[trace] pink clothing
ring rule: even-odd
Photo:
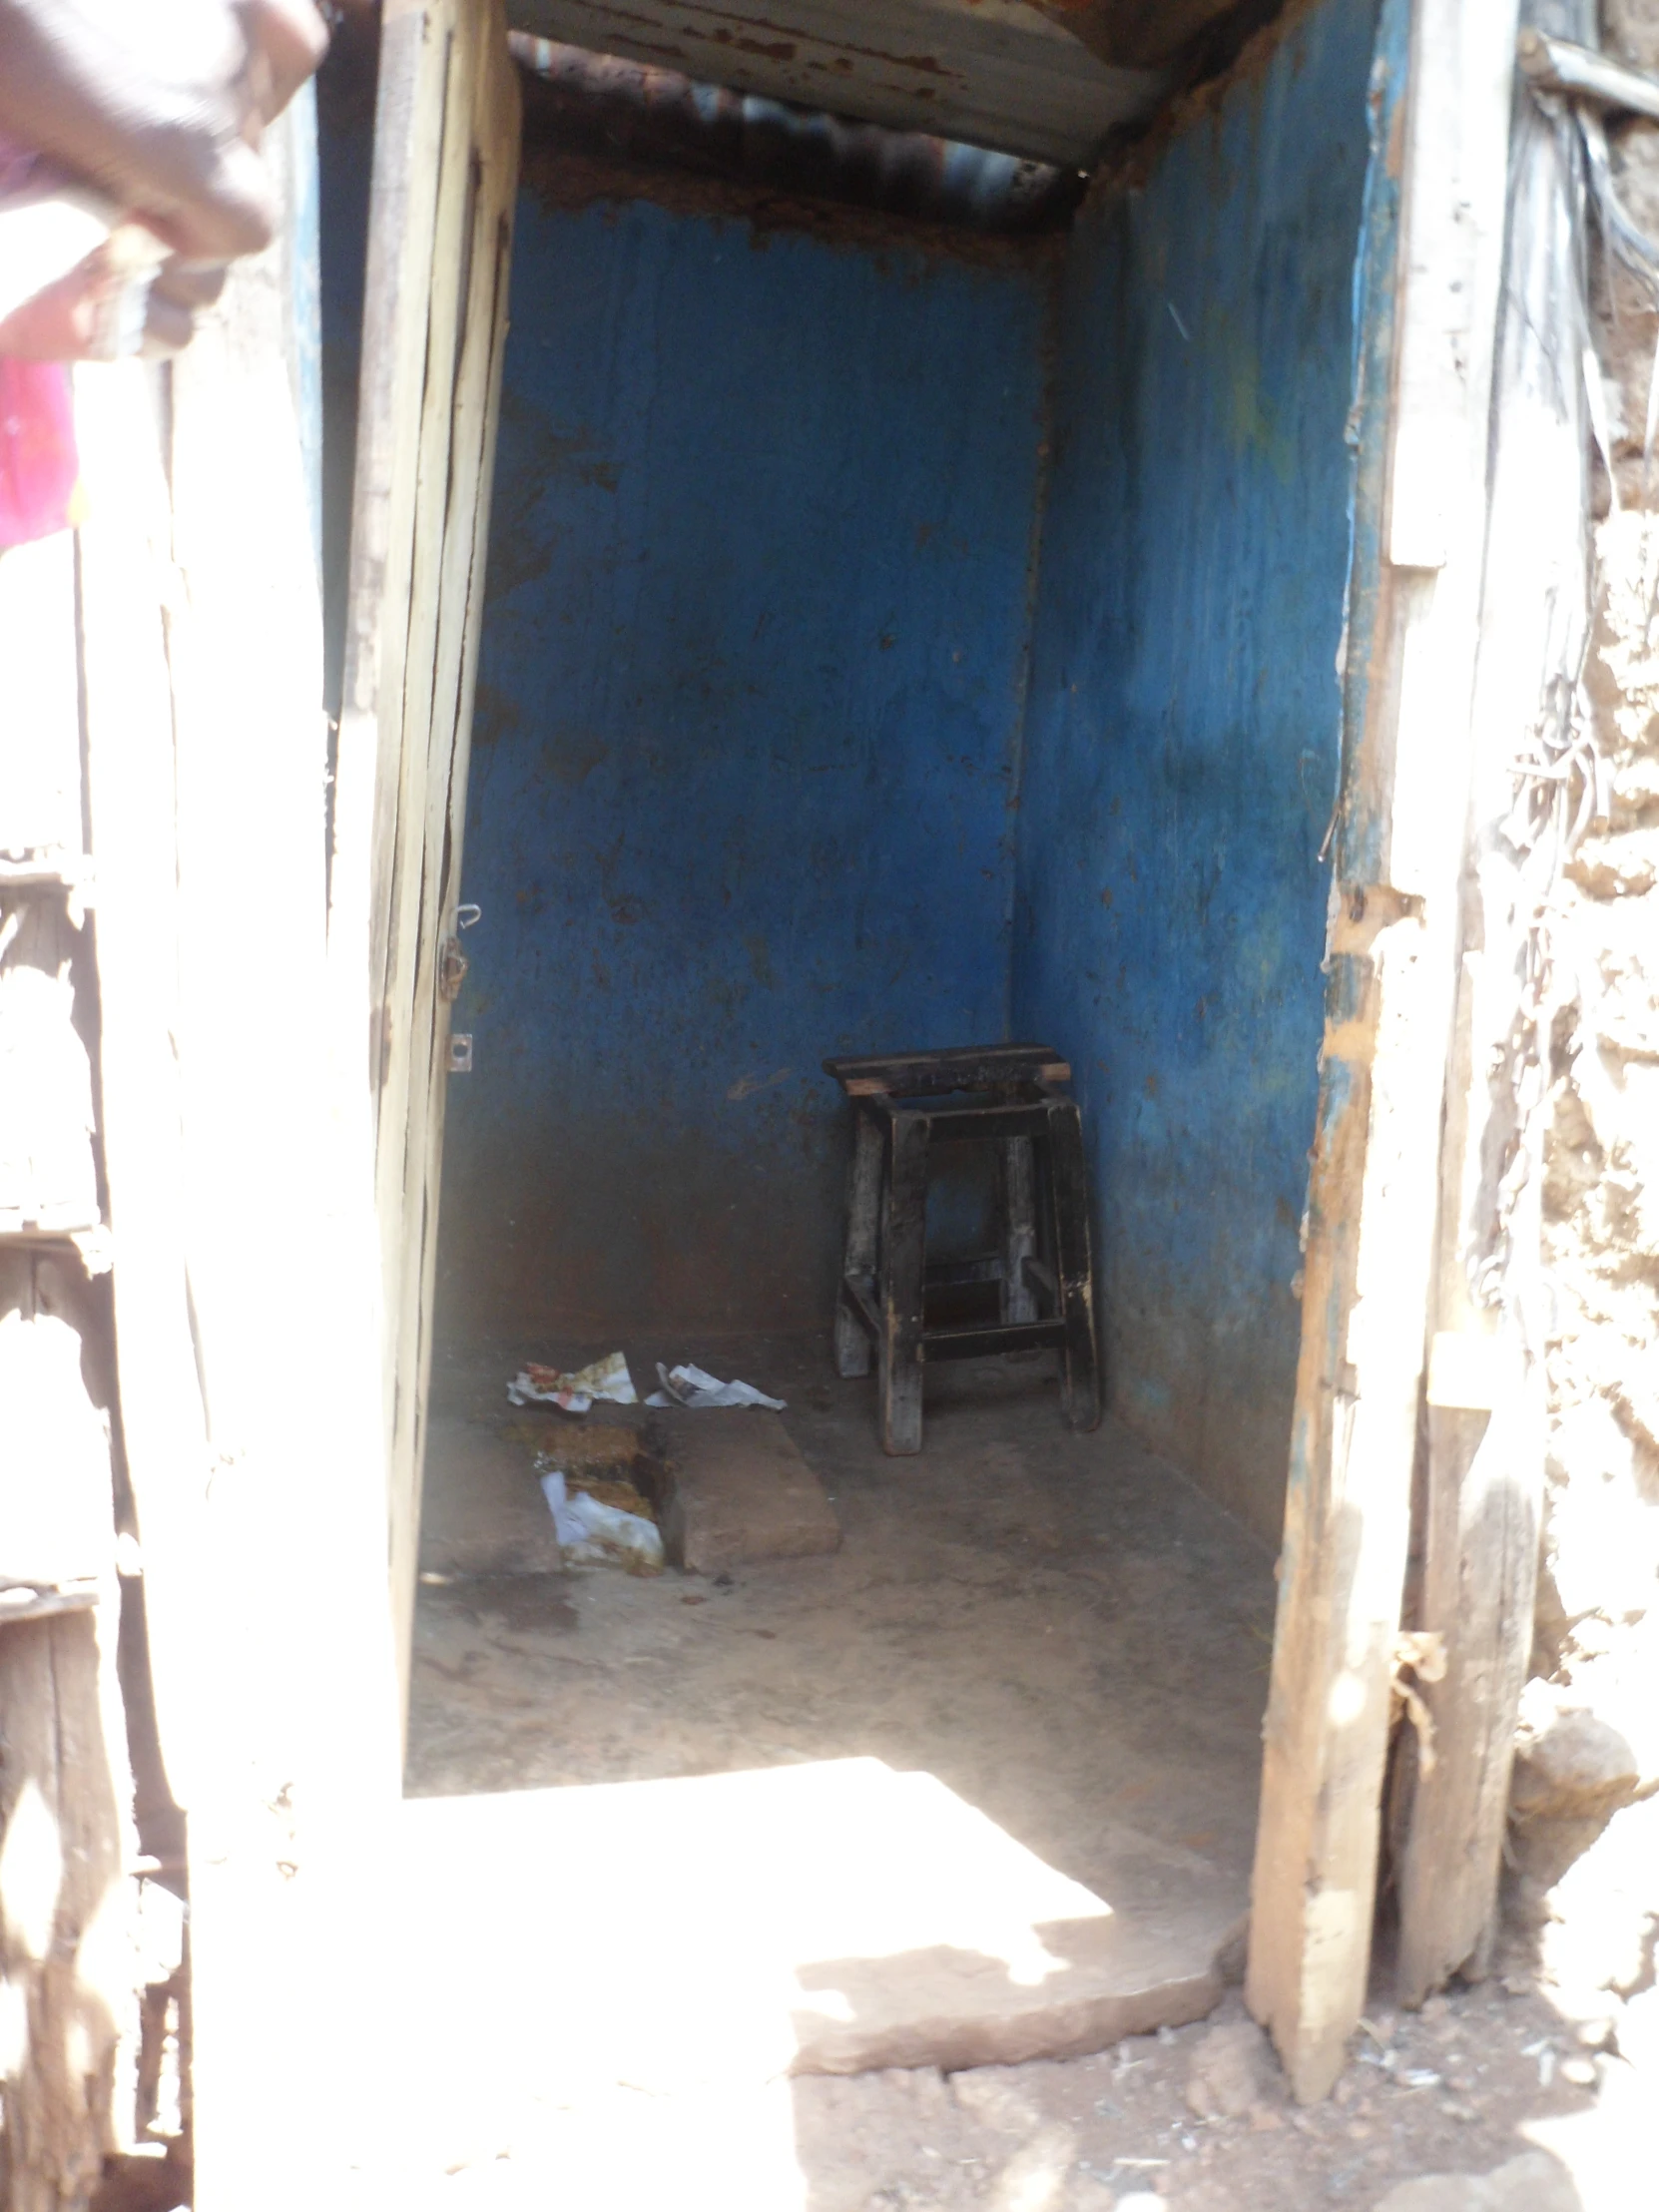
[[[79,462],[74,430],[70,374],[65,365],[0,356],[0,549],[38,539],[70,526],[78,516]]]

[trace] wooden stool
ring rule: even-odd
[[[1018,1044],[824,1061],[853,1104],[855,1127],[844,1260],[835,1324],[836,1365],[842,1378],[868,1374],[872,1341],[877,1351],[880,1442],[889,1454],[917,1453],[922,1442],[922,1372],[927,1362],[1052,1347],[1062,1354],[1062,1403],[1073,1428],[1093,1429],[1101,1413],[1086,1170],[1078,1105],[1053,1089],[1071,1078],[1069,1066],[1047,1047]],[[925,1257],[925,1219],[931,1145],[968,1140],[991,1141],[999,1149],[1000,1249],[975,1260],[929,1265]],[[1000,1286],[1000,1320],[928,1327],[927,1292],[985,1282]]]

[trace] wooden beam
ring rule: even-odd
[[[1412,1804],[1399,1868],[1398,1998],[1409,2006],[1485,1957],[1494,1924],[1518,1703],[1530,1659],[1543,1473],[1541,1182],[1551,1020],[1542,996],[1550,965],[1540,932],[1570,794],[1548,771],[1569,752],[1569,726],[1589,620],[1589,424],[1577,350],[1585,323],[1572,119],[1546,116],[1528,101],[1518,113],[1496,391],[1489,519],[1473,717],[1474,754],[1456,1043],[1447,1101],[1428,1398],[1425,1558],[1418,1626],[1441,1641],[1444,1676],[1418,1685],[1432,1723],[1432,1762],[1413,1756]]]
[[[1247,1992],[1252,2011],[1270,2027],[1299,2099],[1323,2097],[1339,2074],[1365,1998],[1375,1906],[1380,1821],[1436,1213],[1440,1119],[1454,995],[1463,831],[1469,784],[1471,687],[1484,531],[1484,485],[1515,32],[1513,7],[1484,0],[1416,0],[1410,23],[1407,107],[1401,116],[1402,8],[1384,5],[1362,325],[1361,462],[1319,1115],[1310,1178],[1303,1331],[1264,1760]],[[1383,264],[1378,242],[1398,206],[1397,244]]]

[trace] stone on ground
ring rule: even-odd
[[[1253,2021],[1238,2021],[1216,2026],[1200,2039],[1191,2056],[1185,2094],[1188,2105],[1200,2119],[1243,2117],[1262,2099],[1272,2078],[1272,2062],[1266,2039]]]

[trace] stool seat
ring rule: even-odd
[[[869,1373],[872,1351],[877,1365],[880,1437],[886,1451],[904,1455],[922,1448],[922,1372],[929,1361],[1047,1348],[1061,1352],[1062,1407],[1072,1427],[1094,1428],[1101,1412],[1086,1169],[1079,1106],[1056,1088],[1071,1077],[1066,1061],[1044,1044],[1008,1044],[825,1060],[824,1067],[853,1103],[854,1133],[844,1259],[835,1322],[836,1369],[845,1378]],[[925,1251],[926,1198],[932,1145],[966,1140],[993,1143],[999,1159],[999,1242],[995,1252],[976,1259],[928,1264]],[[929,1324],[926,1294],[976,1284],[999,1286],[999,1320]]]
[[[822,1067],[852,1097],[878,1095],[914,1097],[958,1090],[972,1092],[1017,1084],[1034,1086],[1070,1081],[1070,1066],[1048,1047],[1033,1043],[946,1049],[932,1052],[826,1059]]]

